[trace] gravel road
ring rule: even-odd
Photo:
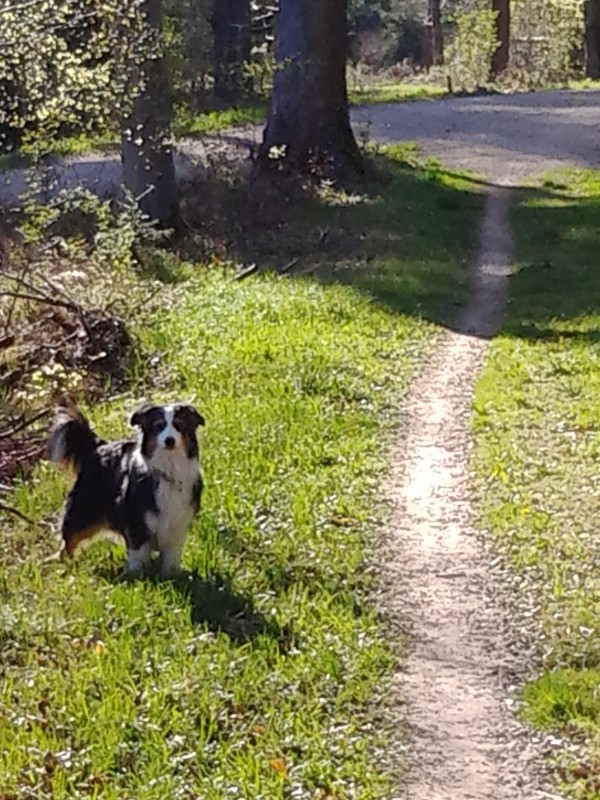
[[[510,184],[536,171],[556,168],[566,164],[578,166],[596,166],[600,159],[600,137],[598,133],[600,118],[600,91],[550,91],[515,95],[497,95],[369,106],[352,109],[352,119],[357,134],[382,143],[417,141],[426,152],[441,158],[450,166],[491,176]],[[122,174],[118,155],[90,154],[72,159],[53,159],[53,170],[46,175],[40,197],[48,197],[60,187],[82,185],[92,189],[105,198],[119,192]],[[199,140],[184,139],[177,144],[176,168],[181,181],[189,178],[198,164],[209,158],[231,158],[233,154],[244,155],[261,137],[261,128],[248,127]],[[5,170],[0,178],[0,207],[8,208],[17,204],[27,184],[27,172],[22,169]]]

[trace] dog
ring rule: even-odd
[[[75,404],[67,401],[57,407],[48,440],[48,458],[56,465],[75,468],[77,479],[67,498],[61,526],[63,555],[71,556],[81,543],[104,531],[119,534],[126,542],[129,573],[142,575],[150,570],[152,550],[160,553],[160,576],[166,578],[173,577],[178,572],[188,529],[199,510],[203,484],[199,464],[198,426],[204,426],[205,420],[194,406],[184,403],[168,405],[143,404],[131,417],[129,424],[140,427],[140,435],[135,439],[108,442],[99,438]]]

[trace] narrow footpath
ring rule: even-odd
[[[503,679],[509,649],[510,623],[491,597],[488,557],[473,526],[468,473],[470,442],[469,420],[474,386],[490,340],[501,325],[511,269],[512,242],[508,218],[510,189],[494,185],[488,189],[480,238],[480,252],[472,273],[472,298],[455,329],[444,334],[426,367],[410,391],[404,410],[403,427],[385,490],[393,510],[382,555],[388,611],[408,633],[408,654],[395,679],[394,696],[400,703],[399,722],[405,732],[402,787],[396,797],[403,800],[546,800],[554,796],[543,788],[544,764],[507,706],[507,694]]]

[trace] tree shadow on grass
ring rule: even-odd
[[[476,257],[486,192],[494,185],[483,179],[446,169],[432,158],[419,164],[410,148],[399,148],[373,158],[366,178],[341,190],[280,175],[261,177],[253,181],[233,180],[225,174],[204,176],[202,187],[191,187],[184,201],[185,214],[195,230],[205,236],[211,248],[222,243],[223,253],[243,264],[256,263],[287,278],[315,280],[326,284],[340,283],[352,286],[394,313],[418,317],[456,331],[460,307],[468,300],[470,288],[469,268]],[[560,195],[560,186],[549,184],[534,191],[537,198],[551,201]],[[514,192],[515,202],[524,202],[532,190],[525,188]],[[565,227],[558,219],[558,229]]]
[[[513,207],[512,218],[513,228],[518,245],[515,260],[515,272],[511,280],[511,302],[503,334],[524,339],[593,344],[600,342],[600,330],[597,317],[600,312],[600,271],[598,257],[600,250],[600,182],[597,178],[589,184],[592,193],[591,197],[574,194],[557,186],[553,193],[531,190],[521,195]]]

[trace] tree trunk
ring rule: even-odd
[[[231,104],[239,101],[244,85],[243,64],[250,59],[251,34],[250,0],[213,0],[213,9],[211,19],[213,34],[213,50],[214,90],[215,97],[222,102]]]
[[[428,69],[435,66],[441,66],[444,62],[444,47],[443,32],[441,20],[440,0],[428,0],[428,14],[425,26],[424,56],[423,58],[424,66]]]
[[[586,76],[592,79],[596,79],[600,78],[600,0],[585,0],[584,6],[585,20],[584,45],[585,59],[585,68]]]
[[[491,71],[492,78],[495,78],[508,67],[510,52],[510,0],[492,0],[492,9],[496,12],[496,32],[497,48],[492,56]]]
[[[327,168],[333,173],[340,175],[349,171],[361,171],[362,159],[350,125],[346,82],[347,0],[281,0],[277,24],[277,63],[269,117],[259,155],[259,164],[286,163],[297,169],[306,169],[312,162]]]
[[[148,29],[148,46],[152,51],[146,58],[141,69],[141,75],[135,76],[140,85],[133,103],[130,115],[124,120],[122,139],[122,160],[125,186],[135,198],[144,217],[163,226],[167,227],[175,221],[178,207],[172,147],[168,142],[172,112],[169,82],[166,66],[160,54],[160,41],[162,17],[162,0],[146,0],[144,8]]]

